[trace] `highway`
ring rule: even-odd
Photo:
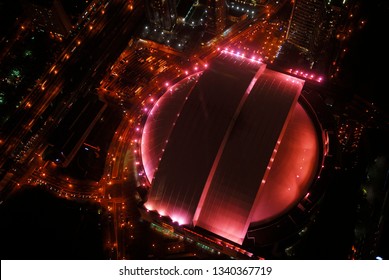
[[[58,124],[66,114],[78,96],[93,93],[96,84],[111,64],[126,46],[136,26],[137,20],[141,20],[143,13],[142,5],[129,5],[129,1],[119,0],[109,1],[109,5],[105,6],[106,2],[101,2],[100,8],[90,15],[90,21],[95,25],[85,25],[70,41],[56,61],[42,77],[37,85],[21,104],[20,109],[11,122],[11,128],[2,140],[0,148],[0,167],[12,171],[12,182],[25,183],[19,179],[28,177],[27,171],[33,170],[32,163],[41,163],[32,158],[41,156],[45,146],[40,144],[45,142],[49,134]],[[2,189],[2,196],[8,194],[12,188],[12,184],[6,182]],[[27,170],[24,163],[29,163]],[[27,149],[25,143],[29,143]]]

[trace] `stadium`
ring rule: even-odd
[[[323,168],[328,149],[328,138],[311,106],[301,94],[305,80],[269,69],[261,61],[224,50],[205,70],[190,75],[167,90],[153,106],[141,131],[142,137],[140,146],[142,166],[149,189],[145,208],[164,217],[168,217],[174,223],[212,237],[216,240],[223,240],[237,246],[249,247],[273,243],[299,228],[298,217],[307,216],[314,204],[313,196],[319,197],[322,190],[316,186]]]

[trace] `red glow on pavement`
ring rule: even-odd
[[[172,221],[175,222],[176,222],[180,225],[186,224],[185,220],[183,220],[185,219],[177,215],[172,214],[174,215],[171,216]]]
[[[161,216],[167,216],[171,218],[172,222],[176,222],[180,225],[189,224],[190,220],[185,213],[185,210],[178,210],[180,209],[170,210],[170,211],[165,208],[162,202],[156,202],[153,204],[149,203],[151,202],[146,202],[145,205],[147,211],[155,211]]]

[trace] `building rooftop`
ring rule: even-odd
[[[151,184],[151,188],[146,207],[168,216],[182,224],[187,224],[203,228],[229,240],[241,244],[251,223],[262,223],[284,213],[304,197],[318,167],[319,142],[313,123],[298,101],[304,81],[269,69],[265,65],[255,60],[232,56],[224,53],[212,62],[207,70],[187,78],[168,90],[156,104],[150,114],[143,130],[142,141],[142,159],[146,174]]]

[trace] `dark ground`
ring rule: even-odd
[[[90,259],[94,260],[99,259],[104,259],[102,244],[102,230],[100,226],[100,217],[98,213],[98,206],[88,203],[79,203],[61,198],[59,198],[38,187],[34,187],[25,186],[21,191],[7,201],[0,205],[0,258],[20,260],[26,259],[37,260],[48,260],[52,259],[65,260]]]

